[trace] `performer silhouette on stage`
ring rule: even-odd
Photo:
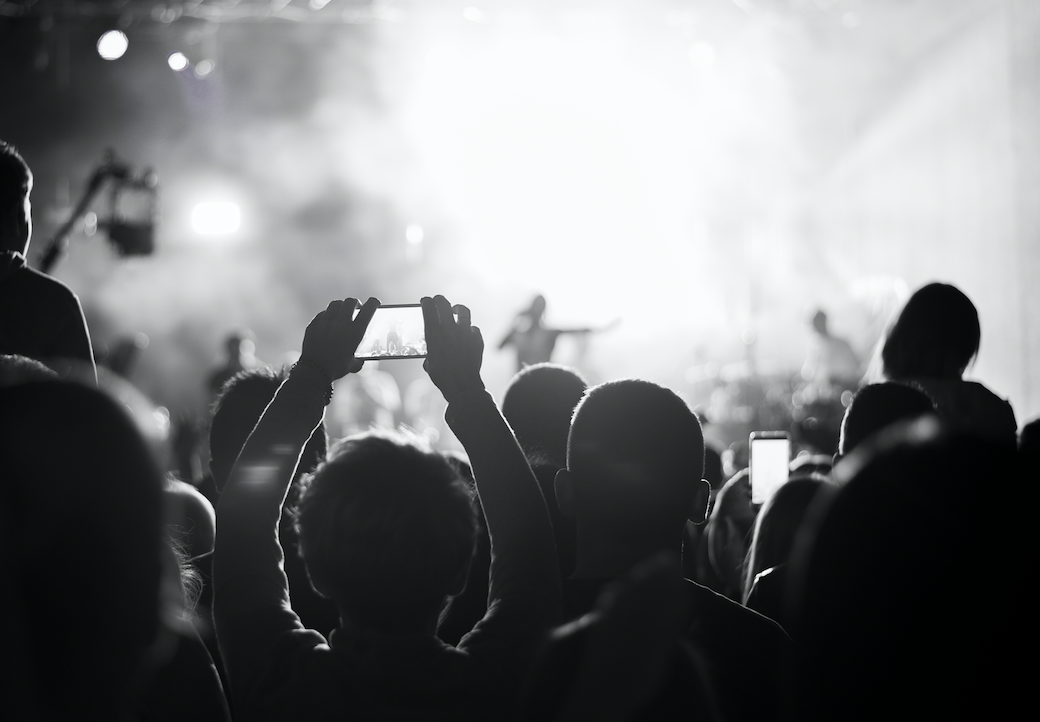
[[[532,301],[530,307],[520,312],[514,320],[512,328],[499,344],[500,350],[512,345],[516,350],[518,371],[527,366],[550,361],[557,339],[564,334],[581,335],[607,330],[617,324],[616,320],[604,328],[582,328],[558,329],[546,327],[543,322],[546,308],[546,301],[543,295],[538,295]]]

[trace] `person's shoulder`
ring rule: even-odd
[[[26,264],[16,273],[17,282],[25,288],[30,289],[34,293],[61,302],[74,304],[78,309],[79,301],[77,296],[72,289],[63,282]]]
[[[708,630],[735,639],[739,637],[749,641],[765,644],[786,646],[791,643],[790,637],[777,622],[722,595],[704,586],[687,579],[685,583],[692,616],[691,631]]]

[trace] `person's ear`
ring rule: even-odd
[[[711,495],[711,487],[709,481],[702,479],[694,481],[690,508],[688,514],[688,519],[695,524],[701,524],[706,521]]]
[[[561,512],[564,516],[571,517],[575,515],[576,509],[573,481],[573,475],[566,469],[560,469],[555,476],[554,483],[555,493],[558,505]]]

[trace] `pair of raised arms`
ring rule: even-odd
[[[424,297],[420,303],[422,324],[420,329],[415,306],[387,306],[387,310],[392,312],[410,310],[405,313],[379,313],[378,328],[370,329],[381,303],[372,297],[358,308],[358,301],[354,298],[332,301],[326,309],[315,316],[306,329],[299,363],[317,367],[333,382],[349,373],[359,371],[365,358],[380,358],[388,354],[372,353],[370,338],[386,345],[382,348],[400,351],[393,356],[426,357],[424,368],[449,403],[462,392],[484,389],[480,374],[483,350],[483,341],[479,328],[472,326],[469,308],[461,305],[452,306],[444,296]],[[403,353],[407,348],[421,349],[421,353]]]

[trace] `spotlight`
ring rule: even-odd
[[[128,39],[125,33],[119,30],[110,30],[101,35],[97,43],[97,49],[101,58],[108,60],[114,60],[120,58],[126,51],[128,47]]]
[[[202,235],[225,235],[233,233],[239,229],[241,222],[241,215],[239,207],[235,204],[228,202],[206,202],[196,205],[192,212],[192,225],[195,231]]]
[[[422,243],[424,239],[424,231],[422,226],[415,224],[407,225],[406,232],[406,240],[411,245],[418,245]]]
[[[189,63],[187,58],[181,51],[175,51],[168,56],[168,64],[171,69],[178,72],[187,68]]]

